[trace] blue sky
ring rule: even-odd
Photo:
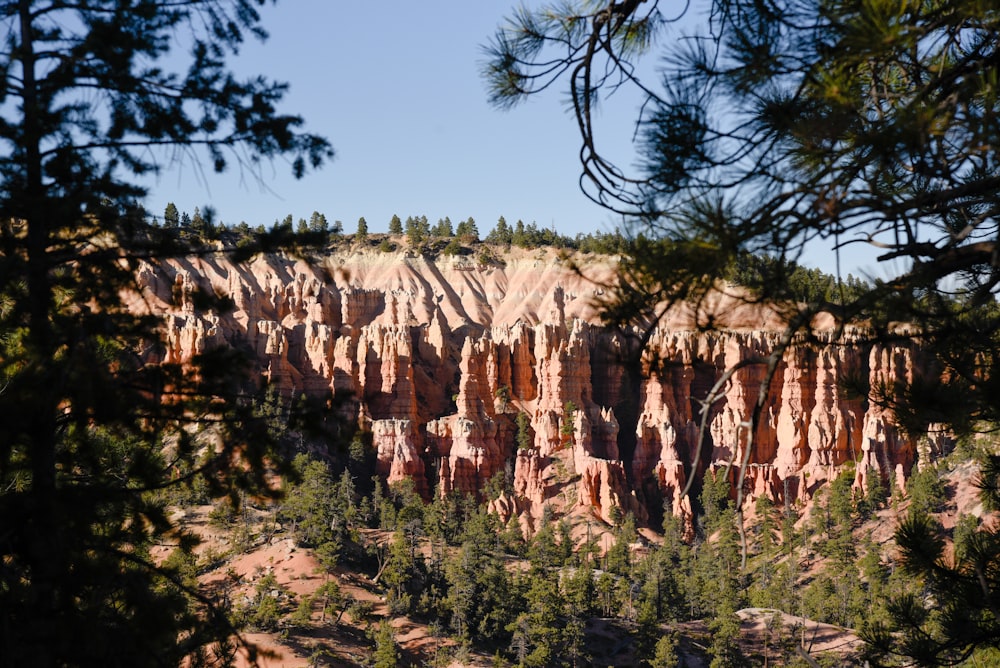
[[[432,224],[447,215],[456,223],[472,215],[484,235],[502,214],[512,225],[518,219],[568,235],[612,229],[618,222],[611,214],[587,200],[579,190],[578,136],[562,90],[545,93],[506,113],[490,107],[480,69],[484,58],[482,47],[515,5],[515,0],[348,2],[337,0],[288,0],[263,9],[264,25],[271,35],[265,45],[249,44],[232,65],[240,74],[262,74],[292,85],[281,110],[304,116],[309,130],[327,136],[338,154],[332,163],[296,182],[283,160],[263,167],[264,186],[234,166],[221,175],[206,174],[189,160],[167,168],[152,187],[146,208],[159,217],[168,201],[187,212],[211,204],[220,219],[228,223],[270,224],[288,214],[305,219],[315,210],[343,223],[346,232],[354,232],[358,218],[364,215],[371,231],[385,231],[391,216],[426,215]],[[622,98],[604,104],[601,118],[607,151],[629,167],[633,161],[629,145],[638,102]]]
[[[352,233],[362,215],[373,233],[385,231],[391,216],[426,215],[432,224],[447,215],[456,224],[472,215],[485,236],[502,214],[510,224],[520,220],[567,235],[613,230],[622,221],[587,199],[579,189],[579,140],[575,120],[566,105],[565,86],[537,95],[507,112],[490,107],[480,70],[485,57],[482,48],[516,5],[518,0],[391,0],[377,3],[336,0],[286,0],[263,8],[263,22],[271,37],[263,44],[249,42],[232,65],[241,76],[262,75],[291,84],[281,111],[303,116],[308,130],[328,137],[338,155],[330,164],[298,181],[291,177],[289,165],[280,160],[262,167],[263,183],[234,165],[224,174],[207,173],[190,159],[169,166],[152,185],[146,209],[160,217],[167,202],[173,202],[184,212],[211,205],[222,222],[269,225],[291,213],[297,221],[317,210]],[[597,117],[599,150],[625,169],[635,165],[632,141],[640,99],[619,93],[602,102]],[[854,244],[842,259],[843,271],[879,276],[872,250]],[[668,28],[667,40],[697,28],[701,14],[693,7],[679,24]],[[803,261],[831,272],[836,270],[832,253],[815,249]],[[646,79],[654,84],[657,55],[653,52],[643,63]],[[541,0],[525,4],[540,7]]]

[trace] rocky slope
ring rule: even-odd
[[[262,256],[239,266],[223,258],[196,258],[145,265],[138,275],[140,294],[132,307],[164,314],[166,339],[163,360],[182,362],[212,345],[237,345],[254,351],[260,376],[289,393],[349,393],[348,417],[372,433],[380,474],[390,481],[411,476],[421,492],[479,492],[493,475],[503,471],[514,490],[493,502],[498,513],[518,517],[530,529],[547,504],[590,512],[607,521],[616,507],[634,512],[640,520],[653,520],[664,506],[683,516],[691,506],[679,493],[689,478],[742,458],[747,422],[765,368],[750,364],[736,373],[710,408],[702,453],[697,453],[701,403],[726,370],[743,360],[770,352],[781,332],[775,316],[721,298],[715,307],[727,317],[718,331],[698,331],[690,313],[674,316],[652,335],[646,358],[628,363],[626,338],[599,325],[595,303],[604,291],[599,282],[613,275],[610,259],[587,261],[583,278],[560,263],[553,251],[513,251],[494,264],[459,256],[432,260],[410,254],[342,249],[315,263],[277,255]],[[771,495],[777,503],[806,501],[846,463],[855,462],[858,484],[874,473],[902,484],[916,460],[917,442],[901,433],[874,401],[842,392],[842,380],[859,376],[872,386],[914,373],[915,351],[856,345],[796,346],[787,354],[772,385],[746,475],[747,492]],[[198,309],[197,290],[229,295],[236,307],[225,316]],[[523,411],[530,422],[527,447],[518,447],[516,416]]]

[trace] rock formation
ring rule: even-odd
[[[747,422],[765,371],[764,364],[747,364],[717,388],[719,396],[707,406],[704,437],[699,439],[703,403],[728,368],[770,353],[781,336],[774,315],[733,303],[720,308],[730,316],[721,329],[704,333],[693,326],[698,314],[680,314],[654,332],[643,356],[629,355],[627,338],[600,326],[595,305],[603,290],[599,282],[613,275],[611,259],[591,260],[581,275],[562,266],[550,251],[514,251],[497,263],[474,263],[462,256],[436,260],[368,250],[336,252],[314,264],[278,255],[260,256],[242,266],[206,257],[143,266],[133,307],[164,315],[165,360],[181,362],[214,345],[236,345],[253,352],[260,378],[288,393],[349,394],[348,416],[372,434],[378,474],[391,481],[410,476],[421,493],[480,493],[491,476],[506,475],[509,492],[493,503],[505,520],[515,514],[530,528],[548,503],[585,511],[609,521],[616,506],[652,522],[665,506],[677,515],[690,515],[692,502],[680,494],[692,477],[696,484],[705,471],[741,461],[748,441]],[[840,385],[846,377],[866,377],[872,386],[912,373],[915,352],[906,349],[859,345],[796,344],[783,358],[771,387],[744,478],[748,499],[767,493],[778,503],[808,501],[821,484],[855,461],[859,485],[869,474],[904,481],[916,459],[916,446],[869,397],[845,395]],[[223,314],[198,309],[197,291],[229,296],[236,308]],[[524,412],[531,429],[529,447],[517,447],[516,416]]]

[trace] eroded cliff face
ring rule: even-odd
[[[498,474],[506,476],[508,492],[491,503],[506,520],[515,515],[529,531],[548,504],[610,520],[614,507],[630,511],[640,520],[655,520],[663,507],[681,516],[691,514],[691,502],[680,494],[687,482],[744,457],[749,417],[766,370],[760,363],[738,370],[709,407],[704,438],[699,440],[702,404],[724,373],[741,361],[768,355],[780,339],[775,316],[732,303],[720,305],[729,318],[726,329],[704,333],[693,327],[691,314],[679,314],[654,333],[642,358],[632,355],[627,337],[599,326],[595,304],[603,292],[600,282],[614,275],[610,260],[592,261],[583,268],[587,279],[564,267],[547,251],[513,251],[501,265],[481,265],[464,258],[428,259],[367,251],[337,252],[316,265],[272,254],[242,265],[206,258],[147,265],[138,274],[141,296],[133,307],[164,314],[167,361],[183,362],[211,345],[237,345],[254,351],[259,375],[288,393],[349,393],[347,416],[372,434],[378,473],[389,482],[410,476],[422,493],[481,493],[488,479]],[[893,426],[892,419],[869,398],[844,392],[845,378],[861,378],[874,386],[904,377],[918,367],[913,349],[857,345],[795,345],[780,363],[754,441],[745,480],[748,502],[764,493],[779,503],[807,500],[846,464],[854,461],[859,485],[869,474],[904,481],[916,459],[916,443]],[[199,310],[192,296],[199,290],[228,295],[236,308],[223,316]],[[524,413],[531,428],[518,438],[517,414]]]

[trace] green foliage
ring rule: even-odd
[[[731,488],[726,469],[714,469],[707,472],[703,478],[703,486],[700,499],[704,513],[703,520],[703,530],[705,535],[709,535],[728,522],[731,516],[726,512],[730,510],[731,501],[730,496]]]
[[[781,564],[777,563],[777,559],[781,545],[779,517],[772,501],[766,494],[756,499],[754,513],[757,520],[750,529],[753,539],[753,552],[759,556],[750,565],[752,582],[749,592],[750,603],[756,607],[777,607],[789,609],[778,603],[784,585],[782,581]]]
[[[540,230],[534,222],[527,225],[518,219],[511,236],[511,243],[518,247],[528,249],[546,246],[560,248],[572,245],[572,241],[557,234],[554,230],[548,229]]]
[[[702,539],[697,545],[683,587],[683,595],[687,603],[688,615],[695,618],[704,617],[717,620],[719,624],[729,624],[728,617],[746,605],[746,592],[740,567],[740,542],[736,527],[736,514],[729,498],[730,488],[724,469],[706,472],[701,497],[704,514],[701,524]]]
[[[649,668],[674,668],[678,665],[677,644],[677,638],[675,634],[666,634],[659,638],[655,644],[653,657],[648,661]]]
[[[920,492],[917,505],[900,524],[895,536],[899,549],[902,575],[917,585],[906,590],[894,592],[887,604],[887,614],[866,625],[862,631],[871,660],[879,662],[893,656],[907,656],[920,665],[954,665],[986,650],[995,650],[1000,633],[1000,617],[995,593],[1000,590],[1000,535],[995,529],[983,526],[970,519],[960,519],[954,532],[955,546],[953,559],[946,558],[946,542],[943,528],[928,511],[934,504],[927,502],[925,492]],[[987,507],[997,485],[997,468],[990,464],[982,469],[981,496]],[[936,471],[928,466],[920,487],[933,487],[939,482]]]
[[[576,413],[578,409],[574,402],[568,401],[564,404],[562,420],[560,427],[560,435],[564,437],[572,437],[575,427],[575,421]]]
[[[184,253],[216,233],[209,209],[190,217],[169,205],[162,228],[148,225],[139,178],[157,172],[162,160],[181,154],[206,157],[209,168],[222,172],[234,156],[252,177],[261,162],[287,157],[296,176],[333,155],[325,139],[299,131],[302,119],[277,112],[286,88],[261,76],[238,81],[226,66],[246,38],[263,35],[256,3],[248,0],[190,2],[89,0],[62,3],[4,2],[5,47],[1,56],[6,104],[0,112],[3,149],[0,158],[0,302],[0,375],[5,387],[0,399],[0,526],[0,663],[7,665],[200,665],[212,645],[226,658],[233,630],[211,601],[188,590],[189,574],[177,561],[162,566],[151,554],[154,544],[190,551],[194,539],[174,526],[164,505],[170,487],[189,486],[201,499],[269,493],[267,462],[278,463],[273,444],[246,398],[242,357],[233,350],[207,350],[184,366],[159,362],[160,320],[128,312],[122,300],[136,298],[134,276],[141,263]],[[209,294],[197,307],[221,313],[225,300]],[[198,436],[210,425],[212,439]]]
[[[317,211],[313,211],[310,217],[307,227],[307,231],[326,237],[331,233],[338,234],[342,233],[342,227],[339,221],[336,221],[332,229],[329,224],[325,215]]]
[[[313,601],[320,603],[321,622],[326,620],[327,616],[332,616],[333,611],[338,611],[338,616],[334,623],[339,622],[340,618],[346,610],[346,606],[349,601],[348,597],[343,595],[336,580],[330,578],[313,594]]]
[[[570,249],[576,249],[583,253],[594,253],[604,255],[616,255],[626,251],[627,242],[620,232],[612,232],[580,233],[574,238],[559,235],[552,230],[539,230],[535,223],[526,225],[520,220],[513,229],[501,215],[496,225],[484,239],[486,243],[504,246],[508,248],[513,245],[521,248],[550,247]]]
[[[500,216],[496,225],[487,236],[485,240],[488,243],[499,244],[508,246],[512,245],[513,231],[507,223],[504,217]]]
[[[709,653],[712,658],[709,668],[738,668],[750,665],[739,646],[740,630],[739,618],[735,614],[735,610],[730,605],[730,601],[724,600],[715,614],[708,622],[708,629],[711,635],[711,644],[709,648]]]
[[[509,385],[503,385],[498,387],[494,394],[495,398],[499,401],[503,411],[509,403],[511,399],[511,389]]]
[[[488,247],[488,246],[484,246],[479,249],[476,262],[480,268],[487,268],[493,266],[505,266],[505,261],[499,257]]]
[[[196,589],[198,584],[197,580],[198,572],[198,560],[194,553],[184,547],[179,547],[174,549],[161,565],[165,573],[178,580],[186,587],[192,590]]]
[[[532,448],[534,444],[534,436],[530,424],[530,419],[527,414],[523,412],[519,412],[516,418],[516,431],[515,442],[518,449],[524,450]]]
[[[835,562],[834,569],[853,568],[856,555],[853,533],[854,523],[854,508],[852,488],[854,477],[854,468],[846,468],[830,484],[829,492],[814,509],[820,511],[827,538],[821,548],[821,553]]]
[[[204,241],[210,240],[213,237],[214,229],[210,221],[203,216],[199,207],[195,207],[194,213],[190,220],[190,224],[188,226],[188,230],[193,237],[199,240]]]
[[[330,527],[333,520],[334,490],[334,479],[326,464],[320,461],[312,459],[307,454],[299,454],[293,462],[293,467],[299,482],[289,486],[287,497],[282,509],[282,518],[293,525],[293,532],[300,544],[309,547],[315,547],[331,539]]]
[[[357,230],[355,236],[355,241],[362,242],[367,240],[368,234],[368,226],[366,221],[363,216],[358,219]]]
[[[786,315],[792,331],[808,338],[813,315],[825,313],[842,323],[858,324],[850,336],[899,346],[906,337],[923,347],[919,371],[873,393],[873,399],[891,409],[902,429],[915,435],[940,422],[960,435],[997,421],[1000,411],[994,369],[1000,358],[1000,313],[995,298],[1000,281],[994,272],[1000,196],[994,168],[1000,161],[994,123],[997,71],[992,36],[1000,31],[1000,10],[976,0],[897,4],[879,0],[859,5],[813,0],[781,4],[723,0],[713,4],[712,20],[686,41],[669,38],[659,3],[623,3],[611,9],[578,0],[515,12],[489,43],[490,58],[484,70],[493,103],[506,108],[537,92],[564,84],[581,133],[582,187],[593,200],[632,220],[620,285],[604,305],[609,322],[643,326],[660,321],[664,305],[703,300],[720,278],[746,285],[748,298],[774,306]],[[625,86],[641,96],[637,170],[620,169],[597,150],[600,126],[591,113],[604,99]],[[879,281],[842,275],[840,267],[859,244],[877,253]],[[638,77],[640,59],[658,48],[663,76],[658,86]],[[802,259],[824,253],[835,265],[835,277],[800,265]],[[512,243],[530,247],[529,228],[518,224]]]
[[[495,501],[505,494],[512,497],[513,493],[512,480],[509,480],[506,470],[501,470],[494,474],[487,483],[483,490],[486,501]]]
[[[459,224],[456,229],[456,235],[462,239],[466,243],[473,243],[479,241],[479,232],[475,221],[471,216],[467,219]]]
[[[371,620],[374,610],[374,602],[367,600],[351,600],[347,607],[347,612],[354,621],[361,624],[369,624]]]
[[[661,626],[663,622],[677,621],[685,617],[686,608],[681,586],[684,570],[689,567],[690,555],[686,545],[666,536],[663,545],[638,563],[634,568],[632,589],[638,588],[635,640],[637,656],[655,664],[658,641],[663,637]]]
[[[388,227],[388,233],[391,234],[398,235],[403,233],[403,225],[401,220],[398,215],[394,214],[390,220]]]
[[[943,481],[936,466],[932,465],[926,465],[918,470],[915,466],[907,483],[907,494],[909,501],[908,513],[913,514],[929,514],[941,511],[946,500],[946,493]]]
[[[778,543],[778,531],[779,527],[776,515],[776,509],[770,497],[766,495],[760,495],[755,502],[755,513],[758,519],[758,523],[755,530],[760,546],[761,551],[766,555],[772,554]]]
[[[977,533],[980,527],[979,518],[973,515],[961,515],[957,518],[953,532],[953,541],[955,561],[960,562],[973,555],[976,549]]]
[[[372,657],[374,668],[396,668],[399,664],[400,659],[398,646],[395,639],[395,634],[393,628],[388,620],[384,620],[374,627],[374,631],[371,633],[375,646],[374,653]]]
[[[856,508],[859,516],[859,521],[863,522],[872,518],[878,510],[884,507],[888,496],[888,491],[879,471],[871,467],[867,472],[865,489],[863,497],[859,499],[856,504]]]
[[[413,595],[417,589],[420,564],[418,563],[413,536],[409,536],[400,529],[395,532],[390,543],[386,563],[381,572],[381,582],[385,588],[387,593],[386,599],[391,612],[395,615],[405,614],[410,611],[414,603]]]
[[[445,218],[439,220],[437,224],[430,230],[430,235],[437,237],[450,237],[454,236],[454,232],[450,218],[446,216]]]
[[[940,423],[961,435],[998,423],[997,364],[1000,359],[1000,315],[996,266],[1000,197],[995,169],[1000,160],[995,122],[998,72],[995,35],[1000,32],[1000,9],[977,0],[841,3],[822,0],[769,3],[723,0],[713,4],[712,19],[701,34],[688,40],[667,39],[658,3],[618,3],[611,9],[583,1],[521,10],[496,33],[486,71],[494,104],[509,106],[563,78],[582,134],[583,186],[593,199],[638,220],[628,243],[621,284],[604,306],[607,321],[644,327],[663,318],[662,306],[703,299],[721,278],[744,284],[749,298],[776,307],[790,318],[789,340],[812,336],[809,326],[817,312],[854,325],[852,341],[919,347],[920,360],[911,376],[871,387],[868,399],[892,411],[899,427],[913,437]],[[872,633],[873,644],[926,663],[957,661],[995,640],[992,532],[980,530],[963,540],[981,547],[978,565],[942,563],[941,540],[929,515],[942,508],[943,488],[931,466],[908,481],[911,513],[898,534],[911,573],[925,579],[927,590],[895,598],[884,634]],[[844,624],[855,618],[860,591],[851,528],[879,508],[881,492],[874,486],[856,501],[847,480],[833,480],[815,526],[824,534],[816,546],[845,572],[816,577],[809,606],[830,609]],[[604,96],[634,84],[643,97],[638,173],[628,174],[594,150],[598,129],[591,112]],[[799,265],[805,253],[827,252],[837,262],[857,242],[878,250],[881,280],[833,277]],[[705,531],[717,561],[729,563],[730,513],[715,496],[703,499]],[[664,70],[660,88],[638,81],[636,62],[660,40]],[[531,245],[525,226],[512,233],[515,245]],[[703,600],[711,579],[699,572]],[[976,592],[971,572],[981,575]],[[995,488],[996,475],[983,475]]]
[[[459,638],[489,645],[505,646],[511,637],[508,628],[520,611],[519,601],[512,596],[513,582],[496,547],[496,533],[498,528],[483,522],[472,523],[457,554],[448,563],[446,570],[448,593],[446,608],[451,612],[451,626]]]
[[[392,483],[389,487],[389,496],[395,508],[395,526],[384,526],[384,528],[403,528],[412,523],[419,525],[422,521],[424,509],[424,502],[418,493],[413,478],[405,478]]]
[[[253,598],[242,607],[236,611],[236,615],[253,631],[271,631],[277,628],[282,615],[282,606],[281,599],[288,595],[280,585],[272,572],[268,572],[260,578],[255,586]]]
[[[533,565],[540,569],[551,569],[561,567],[565,562],[565,553],[557,541],[552,522],[543,520],[540,527],[530,541],[527,554],[528,558]]]
[[[777,259],[772,257],[742,253],[735,259],[727,277],[736,284],[754,288],[765,284],[781,286],[784,291],[780,298],[811,304],[850,304],[860,299],[872,288],[871,284],[850,274],[843,280],[815,268],[806,268],[793,261]]]
[[[179,227],[180,221],[179,213],[176,206],[173,202],[169,202],[165,207],[163,221],[164,219],[164,227],[169,228],[175,228]]]
[[[530,667],[552,666],[558,657],[562,656],[564,636],[559,621],[564,606],[557,581],[550,572],[533,567],[527,574],[528,584],[525,595],[526,611],[519,614],[515,620],[507,627],[512,634],[512,642],[519,644],[518,658],[521,664]]]
[[[419,246],[430,234],[430,228],[426,216],[409,216],[406,220],[404,227],[408,242],[411,247]]]
[[[314,602],[314,596],[301,596],[299,600],[298,604],[295,610],[289,618],[289,623],[293,626],[302,628],[310,626],[312,619],[312,609]]]
[[[314,549],[316,555],[325,568],[332,570],[339,562],[342,549],[351,539],[351,531],[358,519],[357,496],[352,476],[348,470],[344,470],[339,478],[335,478],[328,465],[305,454],[298,454],[292,464],[296,481],[288,485],[286,497],[279,514],[280,519],[289,526],[299,544]]]
[[[629,573],[631,564],[631,545],[638,539],[638,533],[634,516],[630,513],[624,517],[623,522],[615,528],[615,540],[605,555],[605,568],[610,572],[624,576]]]
[[[566,603],[568,617],[584,620],[597,613],[597,597],[594,571],[588,566],[578,566],[568,573],[564,573],[561,583],[563,596]]]

